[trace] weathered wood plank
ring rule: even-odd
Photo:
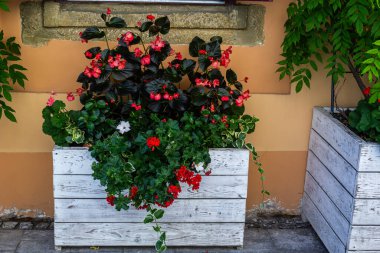
[[[375,172],[380,172],[380,144],[376,143],[366,143],[362,145],[361,150],[359,164],[358,170],[360,171]]]
[[[380,252],[380,226],[353,226],[352,228],[348,250],[361,250],[366,251],[364,250],[375,251]]]
[[[93,173],[91,166],[94,160],[87,148],[64,148],[56,147],[53,152],[54,174],[73,174],[90,175]],[[210,154],[212,161],[209,166],[212,170],[212,175],[248,175],[249,151],[244,149],[210,149]]]
[[[317,206],[319,211],[321,214],[343,243],[343,245],[347,243],[350,227],[350,223],[342,214],[310,174],[307,171],[305,182],[305,191],[313,203]]]
[[[309,148],[316,156],[335,177],[345,188],[353,197],[356,189],[356,181],[357,171],[340,155],[317,133],[313,130],[311,130],[310,137]]]
[[[380,199],[380,173],[359,173],[358,176],[357,183],[357,187],[356,198],[376,198]]]
[[[360,145],[365,142],[355,134],[343,124],[339,121],[331,116],[330,113],[321,107],[315,107],[313,110],[313,115],[312,128],[324,139],[347,161],[356,169],[358,168],[360,152]]]
[[[351,220],[352,216],[354,200],[347,190],[343,187],[327,169],[311,151],[308,154],[307,171],[312,175],[315,180],[329,197],[335,204],[342,213],[347,220]]]
[[[192,222],[196,223],[209,222],[218,222],[223,223],[230,222],[245,222],[245,211],[246,199],[177,199],[170,207],[165,209],[165,215],[159,222]],[[106,223],[115,222],[132,222],[141,223],[144,219],[147,212],[144,210],[138,210],[133,207],[126,211],[124,210],[118,211],[113,207],[107,204],[105,200],[95,199],[55,199],[55,222],[102,222]]]
[[[136,223],[55,223],[55,244],[58,246],[87,246],[91,245],[114,246],[150,246],[154,245],[157,239],[157,235],[151,227],[151,224]],[[244,223],[162,223],[163,230],[167,231],[167,246],[243,246]]]
[[[352,225],[379,225],[380,227],[380,199],[355,199],[354,210]]]
[[[240,198],[245,199],[247,196],[247,186],[248,180],[247,176],[204,176],[202,179],[201,186],[198,192],[193,192],[186,184],[182,184],[182,191],[179,196],[179,198],[220,198],[233,199]],[[94,180],[91,175],[54,175],[54,198],[70,198],[74,199],[79,198],[106,198],[106,192],[98,180]]]
[[[302,212],[303,216],[307,218],[307,219],[313,227],[316,232],[323,242],[326,247],[330,253],[345,253],[345,246],[340,240],[338,236],[336,235],[327,222],[313,203],[306,193],[305,195],[304,193],[302,201]]]

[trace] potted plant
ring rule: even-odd
[[[347,68],[352,73],[364,98],[354,110],[330,110],[318,107],[313,109],[313,119],[309,145],[307,169],[302,207],[302,215],[308,219],[330,252],[359,252],[380,250],[380,245],[377,239],[380,235],[379,195],[380,161],[380,87],[379,79],[380,61],[379,47],[380,25],[379,2],[364,0],[340,1],[341,0],[325,1],[304,0],[289,4],[288,19],[285,24],[286,35],[282,45],[284,60],[280,61],[280,78],[291,76],[291,82],[296,84],[297,93],[305,86],[310,87],[311,69],[318,71],[317,61],[322,62],[323,55],[327,55],[328,76],[332,77],[332,109],[334,105],[334,87],[345,74]]]
[[[43,132],[52,136],[56,145],[54,152],[55,246],[154,246],[158,252],[166,251],[167,245],[178,246],[243,246],[249,150],[261,174],[263,172],[253,145],[245,142],[246,136],[254,131],[257,118],[244,114],[244,103],[250,96],[232,69],[226,69],[226,79],[222,73],[230,61],[231,47],[221,50],[222,37],[215,36],[207,42],[198,37],[193,38],[189,46],[190,59],[184,58],[180,52],[175,52],[163,37],[170,29],[170,20],[166,17],[156,18],[149,14],[146,21],[137,23],[136,32],[128,31],[121,34],[114,49],[109,46],[106,32],[108,28],[123,28],[127,26],[122,18],[112,16],[109,9],[101,16],[107,28],[89,27],[80,34],[82,41],[104,38],[108,48],[92,47],[83,54],[92,62],[78,77],[81,87],[67,94],[67,101],[74,101],[78,96],[84,107],[79,110],[65,110],[65,102],[57,100],[51,95],[43,112]],[[143,210],[148,212],[143,218]],[[128,212],[116,212],[124,209]]]
[[[1,30],[0,33],[0,120],[4,114],[7,119],[13,122],[16,122],[16,119],[14,115],[15,110],[7,104],[12,101],[12,96],[11,92],[13,89],[12,85],[18,85],[24,89],[24,81],[28,79],[22,72],[26,70],[23,66],[12,62],[20,61],[20,45],[15,42],[15,37],[5,38],[3,30]],[[0,1],[0,10],[9,11],[9,8],[6,1]]]

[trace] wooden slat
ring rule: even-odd
[[[380,173],[359,173],[358,175],[357,186],[357,190],[356,197],[359,198],[376,198],[380,199]]]
[[[347,161],[356,169],[358,168],[360,151],[360,145],[365,142],[361,139],[339,121],[331,116],[329,112],[324,109],[320,107],[315,107],[313,111],[313,115],[312,128],[324,139]]]
[[[355,199],[354,210],[352,225],[379,225],[380,227],[380,199]]]
[[[380,226],[353,226],[352,228],[348,250],[362,250],[375,251],[380,252]]]
[[[339,238],[346,245],[350,228],[350,224],[348,221],[330,199],[326,194],[320,187],[311,175],[307,171],[305,182],[305,191],[313,203],[317,206],[319,211]]]
[[[358,170],[360,171],[375,172],[380,172],[380,144],[376,143],[366,143],[362,145],[361,150]]]
[[[304,194],[302,201],[302,213],[304,217],[306,217],[318,235],[319,236],[330,253],[345,253],[345,246],[340,240],[338,236],[336,235],[327,222],[310,199],[307,194]]]
[[[179,199],[174,201],[173,205],[165,209],[165,215],[159,222],[192,222],[196,223],[209,222],[218,222],[222,223],[231,222],[245,222],[245,207],[246,203],[245,199]],[[55,199],[55,222],[103,222],[107,223],[114,222],[134,222],[141,223],[144,219],[147,213],[145,210],[138,210],[133,207],[126,211],[124,210],[118,211],[113,207],[107,204],[105,200],[93,199]]]
[[[342,213],[347,220],[352,220],[353,205],[354,199],[349,193],[335,178],[319,160],[311,151],[308,154],[307,171],[312,175],[315,180],[329,197],[335,204]]]
[[[151,224],[135,223],[55,223],[55,246],[87,246],[91,245],[95,246],[99,245],[104,246],[150,246],[154,245],[157,239],[157,235],[151,227]],[[173,246],[243,246],[244,223],[165,223],[161,225],[167,233],[167,246]]]
[[[180,194],[179,198],[220,198],[233,199],[240,198],[245,199],[247,196],[247,176],[203,176],[200,188],[198,192],[192,191],[186,184],[182,184],[182,191]],[[98,180],[94,180],[91,175],[54,175],[54,198],[106,198],[106,192]]]
[[[93,173],[91,166],[94,161],[87,148],[64,148],[56,147],[53,152],[54,174],[69,174],[74,175],[76,174],[89,175]],[[210,154],[212,161],[209,166],[212,170],[212,175],[248,175],[249,151],[244,149],[210,149]]]
[[[356,189],[356,181],[357,171],[340,155],[322,138],[313,130],[311,130],[310,137],[309,148],[335,177],[345,188],[353,197]]]

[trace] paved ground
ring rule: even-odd
[[[327,253],[327,251],[314,232],[311,228],[287,229],[269,229],[247,228],[245,234],[244,249],[208,248],[171,248],[166,253]],[[54,250],[53,230],[0,230],[0,253],[51,253],[58,252]],[[63,248],[61,253],[113,253],[149,253],[155,251],[151,248],[102,248],[97,250],[93,250],[89,248]]]

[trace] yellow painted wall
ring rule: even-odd
[[[63,92],[74,90],[78,85],[75,81],[78,73],[82,71],[87,61],[81,56],[84,50],[96,43],[83,44],[71,41],[51,41],[48,45],[36,48],[22,44],[23,65],[28,68],[27,90],[14,93],[14,101],[12,105],[16,110],[18,123],[14,124],[4,120],[0,120],[0,208],[40,209],[49,215],[53,215],[51,151],[54,144],[48,136],[44,136],[41,130],[42,119],[41,112],[51,90]],[[329,105],[329,87],[330,79],[325,78],[325,71],[314,73],[311,90],[305,90],[296,95],[292,88],[288,95],[265,94],[253,94],[251,100],[246,104],[247,112],[256,115],[260,120],[255,134],[249,137],[262,156],[262,160],[266,173],[266,187],[272,193],[271,197],[280,202],[284,208],[296,209],[302,196],[306,162],[308,139],[313,105]],[[267,9],[265,20],[265,42],[263,46],[247,47],[234,47],[231,67],[236,70],[240,77],[249,76],[249,89],[258,91],[267,85],[277,86],[283,92],[283,86],[288,84],[289,80],[278,81],[276,62],[280,60],[280,47],[284,34],[283,24],[286,19],[286,8],[291,0],[275,0],[270,3],[264,3]],[[15,35],[20,42],[21,24],[18,7],[20,0],[14,0],[11,14],[0,14],[0,25],[8,35]],[[340,106],[354,106],[360,95],[351,77],[347,75],[347,79],[339,97]],[[258,174],[251,166],[248,200],[247,204],[249,208],[260,201]],[[185,52],[187,47],[178,45],[176,49]],[[75,107],[80,106],[76,101],[69,106]],[[61,97],[66,97],[62,92]]]

